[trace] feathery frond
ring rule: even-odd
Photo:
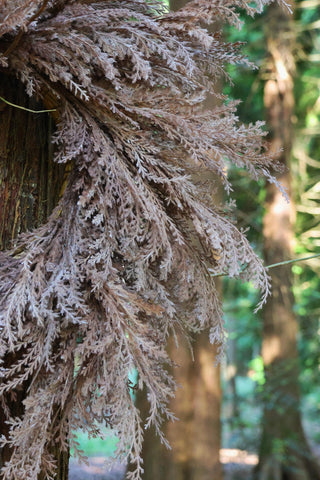
[[[215,203],[213,193],[220,181],[228,192],[232,189],[227,176],[227,162],[246,168],[252,177],[271,176],[269,170],[275,161],[266,151],[261,124],[245,126],[240,124],[236,115],[236,104],[218,94],[216,84],[218,78],[227,78],[226,65],[246,62],[237,45],[224,43],[220,33],[210,34],[202,27],[214,19],[239,26],[238,8],[244,8],[251,15],[270,1],[248,2],[244,0],[193,0],[176,13],[167,12],[160,1],[146,2],[142,0],[56,1],[21,0],[3,3],[0,19],[0,68],[3,73],[15,74],[25,85],[28,93],[46,100],[48,92],[55,100],[60,122],[55,137],[57,163],[73,162],[73,169],[61,201],[44,225],[32,232],[21,235],[12,250],[0,253],[0,355],[2,359],[0,395],[3,403],[7,395],[28,384],[23,418],[8,418],[11,436],[3,440],[12,446],[12,458],[2,469],[3,480],[33,480],[41,470],[51,479],[56,468],[49,450],[56,441],[65,450],[73,428],[80,427],[94,435],[98,433],[96,422],[102,422],[113,428],[119,436],[117,460],[130,459],[138,468],[129,478],[139,480],[142,470],[140,454],[143,431],[139,414],[130,396],[129,372],[135,367],[139,372],[139,388],[146,385],[150,406],[148,425],[154,424],[160,437],[162,419],[173,415],[166,407],[175,390],[175,383],[166,368],[170,363],[166,350],[167,337],[178,329],[188,334],[210,328],[210,340],[223,345],[224,335],[220,304],[210,271],[251,280],[263,293],[263,302],[270,289],[269,280],[261,262],[252,250],[243,233],[228,219],[223,206]],[[205,110],[204,103],[209,94],[223,99],[213,110]],[[4,365],[9,351],[17,359],[9,368]],[[210,175],[211,183],[202,181]]]

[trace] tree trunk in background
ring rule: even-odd
[[[48,114],[35,114],[11,107],[0,100],[0,246],[1,250],[8,249],[17,235],[22,232],[32,229],[45,221],[58,201],[64,177],[64,167],[54,164],[52,160],[52,149],[50,138],[53,126]],[[13,103],[33,109],[40,109],[35,101],[29,99],[24,90],[24,86],[12,78],[0,76],[0,95]],[[24,390],[29,387],[25,384],[25,389],[19,389],[16,393],[16,398],[7,398],[11,417],[22,416],[23,410]],[[58,474],[55,480],[68,480],[68,457],[67,453],[53,452],[58,465]],[[7,417],[0,406],[0,435],[8,436],[8,429],[5,421]],[[0,467],[10,459],[10,449],[6,447],[0,450]],[[8,357],[4,366],[14,362],[18,359]]]
[[[209,343],[208,333],[204,332],[197,336],[193,342],[194,356],[193,361],[190,349],[185,339],[179,338],[179,348],[177,349],[173,340],[169,346],[169,355],[178,366],[173,371],[174,378],[181,387],[177,390],[176,395],[169,407],[179,419],[173,423],[165,423],[164,432],[171,445],[172,449],[168,450],[162,445],[152,430],[145,432],[145,437],[143,449],[144,469],[144,480],[222,480],[222,471],[219,456],[221,444],[221,425],[220,420],[221,400],[220,367],[214,365],[217,348]],[[146,417],[148,406],[145,398],[138,397],[138,406]],[[171,0],[170,5],[173,10],[177,10],[186,4],[187,0]]]
[[[209,344],[208,333],[204,333],[196,337],[194,344],[194,362],[192,359],[190,349],[185,339],[179,337],[179,348],[176,348],[173,339],[169,347],[170,357],[179,365],[174,368],[173,374],[179,387],[169,407],[179,419],[175,422],[167,422],[164,427],[164,432],[171,445],[171,450],[166,449],[152,430],[146,431],[143,448],[144,470],[144,480],[221,480],[222,472],[219,457],[221,432],[220,415],[221,390],[220,383],[220,366],[214,366],[215,347]],[[145,397],[141,395],[138,399],[138,405],[142,412],[143,416],[147,416],[148,405]]]
[[[320,475],[304,434],[299,407],[300,405],[299,374],[297,344],[297,323],[293,310],[293,303],[291,265],[271,270],[273,292],[263,312],[264,324],[262,352],[266,375],[264,411],[262,425],[263,429],[260,449],[259,464],[257,468],[255,478],[259,480],[318,480]],[[280,160],[285,167],[289,166],[293,135],[292,118],[294,111],[294,98],[293,87],[294,61],[293,57],[294,41],[293,20],[287,12],[275,5],[269,9],[269,16],[266,22],[267,33],[268,63],[269,80],[265,83],[264,99],[273,150],[283,149]],[[291,258],[293,245],[295,212],[291,194],[290,174],[286,170],[280,177],[281,183],[287,188],[290,200],[289,204],[272,184],[267,186],[266,212],[264,218],[264,252],[266,264],[272,264]]]

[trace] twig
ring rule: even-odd
[[[266,269],[269,269],[285,265],[302,261],[304,261],[319,257],[320,257],[320,252],[319,254],[315,254],[311,256],[284,261],[278,263],[272,264],[265,266]],[[228,273],[221,273],[217,274],[211,274],[212,277],[215,277],[228,276]],[[243,271],[246,269],[244,268],[242,271]]]
[[[318,257],[320,256],[320,252],[319,254],[315,254],[311,256],[300,258],[284,261],[266,266],[267,269],[274,268],[280,266],[298,262],[307,260]]]
[[[56,109],[40,110],[33,110],[16,104],[12,103],[0,96],[0,100],[1,100],[7,104],[16,108],[20,109],[33,113],[44,113],[56,111]]]

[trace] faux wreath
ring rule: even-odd
[[[12,458],[2,469],[3,479],[34,480],[40,471],[54,479],[55,466],[51,452],[53,442],[63,450],[74,444],[71,430],[80,427],[95,435],[98,421],[115,429],[119,438],[116,459],[135,461],[137,468],[127,476],[139,480],[142,470],[140,455],[143,430],[138,411],[130,395],[129,373],[134,367],[139,374],[138,388],[146,387],[151,408],[147,426],[153,424],[162,439],[161,422],[163,417],[172,418],[167,406],[176,384],[165,368],[170,362],[165,349],[168,336],[178,329],[188,334],[210,327],[210,341],[223,343],[224,333],[220,305],[212,275],[221,273],[251,281],[262,290],[262,304],[269,292],[268,275],[244,236],[230,220],[225,205],[217,205],[212,198],[216,183],[222,182],[227,191],[231,189],[226,172],[227,162],[247,169],[253,178],[264,176],[274,181],[268,170],[275,160],[265,150],[261,123],[247,126],[239,124],[234,103],[217,94],[215,84],[220,77],[227,78],[226,65],[246,62],[239,52],[239,44],[224,43],[219,33],[209,34],[202,26],[213,21],[221,26],[226,22],[239,26],[238,7],[244,8],[251,15],[270,0],[258,1],[256,7],[244,0],[193,0],[176,13],[168,12],[160,1],[128,0],[29,0],[11,1],[1,2],[0,23],[0,66],[2,74],[14,74],[25,84],[28,94],[39,98],[57,110],[58,128],[53,140],[57,144],[55,162],[72,162],[73,168],[61,200],[44,226],[19,237],[13,250],[0,253],[0,357],[2,361],[0,395],[4,406],[6,395],[29,382],[23,418],[9,418],[10,436],[2,441],[12,446]],[[220,104],[209,111],[203,107],[209,94],[220,98]],[[17,354],[17,361],[6,369],[6,357]],[[215,183],[202,180],[214,173]]]

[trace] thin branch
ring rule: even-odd
[[[318,257],[320,257],[320,252],[319,254],[315,254],[311,256],[289,260],[277,263],[266,266],[267,269],[274,268],[280,266],[298,262],[312,259]]]
[[[1,100],[7,104],[13,107],[27,111],[33,113],[43,113],[52,112],[56,111],[56,109],[40,110],[33,110],[16,104],[12,103],[0,96],[0,100]]]
[[[300,258],[293,259],[265,266],[266,269],[269,269],[285,265],[295,263],[302,261],[304,261],[319,257],[320,257],[320,252],[319,254],[315,254],[311,256]],[[221,273],[217,274],[211,274],[212,277],[217,277],[228,276],[228,273]],[[244,268],[242,271],[243,271],[246,269]]]

